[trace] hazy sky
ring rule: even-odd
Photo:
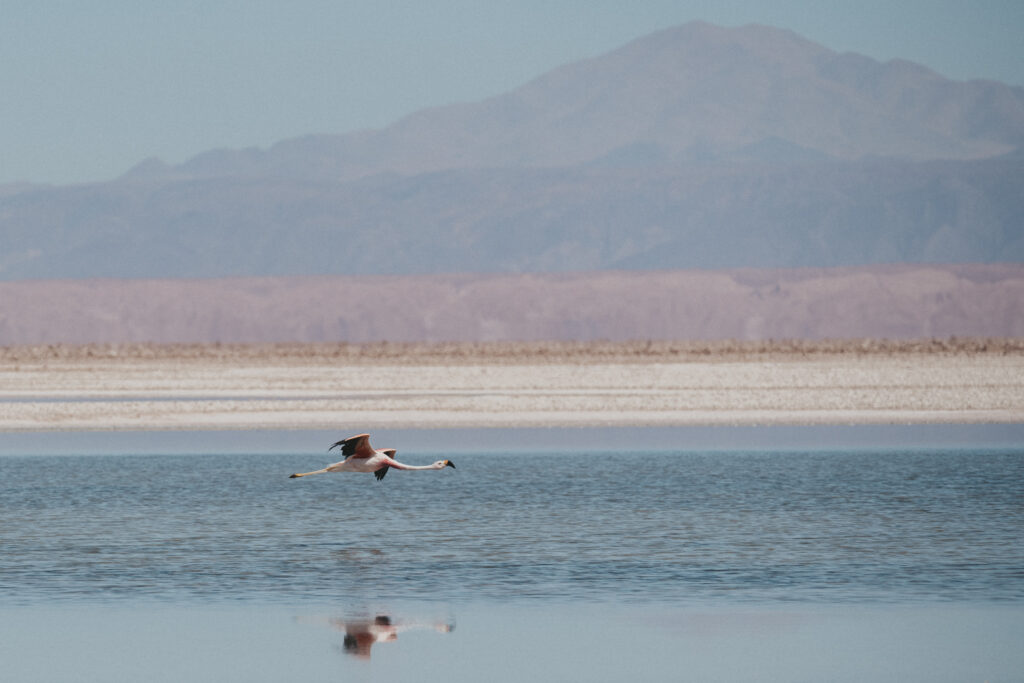
[[[786,28],[835,50],[858,52],[882,60],[898,57],[918,62],[954,79],[987,78],[1024,86],[1024,3],[1020,0],[711,0],[707,1],[657,0],[441,0],[406,2],[350,0],[205,1],[73,0],[0,0],[0,183],[24,180],[57,183],[83,182],[113,178],[149,156],[176,164],[202,151],[219,147],[267,146],[283,139],[310,133],[338,133],[384,125],[425,106],[476,100],[509,90],[562,63],[601,54],[648,33],[696,19],[727,26],[760,23]]]

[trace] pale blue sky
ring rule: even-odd
[[[67,183],[110,179],[151,155],[175,164],[211,148],[260,146],[308,133],[339,133],[383,126],[419,108],[459,101],[473,101],[509,90],[560,64],[604,53],[646,33],[698,19],[726,26],[759,23],[790,29],[833,50],[858,52],[882,60],[898,57],[922,63],[953,79],[986,78],[1024,86],[1024,3],[1020,0],[859,0],[725,0],[703,1],[637,0],[437,0],[422,2],[296,0],[280,1],[0,0],[0,183],[23,181]]]

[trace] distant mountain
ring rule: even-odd
[[[919,65],[834,52],[786,31],[759,26],[728,29],[695,23],[649,35],[603,56],[561,67],[506,94],[479,102],[423,110],[380,130],[289,139],[268,149],[214,150],[175,166],[149,159],[114,181],[75,187],[0,187],[0,279],[119,277],[205,277],[350,273],[357,274],[829,266],[895,262],[1024,262],[1024,90],[989,81],[953,82]]]
[[[554,169],[465,169],[406,176],[388,174],[342,183],[256,178],[226,178],[170,182],[114,183],[36,191],[0,200],[3,244],[0,254],[0,279],[116,277],[208,277],[265,275],[563,271],[567,270],[833,266],[903,262],[1024,262],[1024,161],[998,159],[967,162],[873,162],[805,164],[687,165],[670,170],[584,166]]]
[[[645,166],[707,160],[791,160],[887,158],[915,160],[988,158],[1024,147],[1024,90],[993,82],[948,80],[922,66],[899,60],[883,63],[853,53],[838,54],[787,31],[761,26],[728,29],[697,22],[649,35],[605,55],[559,68],[509,93],[478,102],[428,109],[414,114],[385,129],[340,136],[311,136],[283,142],[267,150],[211,151],[170,172],[195,177],[248,175],[348,179],[390,171],[405,174],[461,168],[559,167],[598,162]]]

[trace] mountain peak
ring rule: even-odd
[[[709,150],[718,158],[766,140],[779,140],[832,158],[849,159],[884,156],[916,160],[950,158],[980,158],[1007,153],[1019,144],[1024,128],[1024,96],[1005,85],[989,84],[990,92],[982,86],[951,81],[922,66],[901,60],[882,64],[867,57],[835,52],[787,30],[758,25],[727,28],[701,22],[693,22],[642,37],[604,55],[560,67],[507,94],[475,104],[439,109],[410,117],[394,127],[397,132],[407,126],[421,133],[433,124],[440,135],[431,136],[433,149],[450,132],[458,139],[459,159],[449,157],[447,163],[483,166],[557,166],[588,162],[637,145],[660,147],[659,158],[686,160],[694,149]],[[995,123],[981,131],[967,121],[986,100],[1001,101]]]
[[[724,27],[704,22],[692,22],[670,28],[639,38],[608,54],[613,55],[619,53],[630,54],[639,59],[649,59],[653,56],[667,52],[681,60],[680,65],[686,68],[699,68],[716,60],[731,60],[741,56],[755,59],[768,64],[792,64],[803,63],[809,65],[823,56],[833,54],[832,51],[789,30],[757,24],[750,24],[737,27]]]
[[[201,155],[179,169],[191,175],[303,175],[345,180],[385,172],[410,174],[454,168],[561,167],[618,157],[634,157],[637,149],[662,163],[681,163],[694,159],[728,160],[754,146],[805,150],[813,156],[848,160],[883,157],[912,160],[985,158],[1009,153],[1024,142],[1024,90],[990,82],[954,82],[918,64],[899,59],[884,63],[853,53],[838,53],[784,29],[755,24],[732,28],[694,21],[642,37],[606,54],[558,67],[512,91],[482,101],[424,109],[380,130],[317,138],[312,163],[302,164],[303,140],[284,141],[268,150],[223,151]]]

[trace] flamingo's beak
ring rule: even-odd
[[[454,464],[449,460],[446,460],[445,463],[446,466],[454,469],[456,468]]]

